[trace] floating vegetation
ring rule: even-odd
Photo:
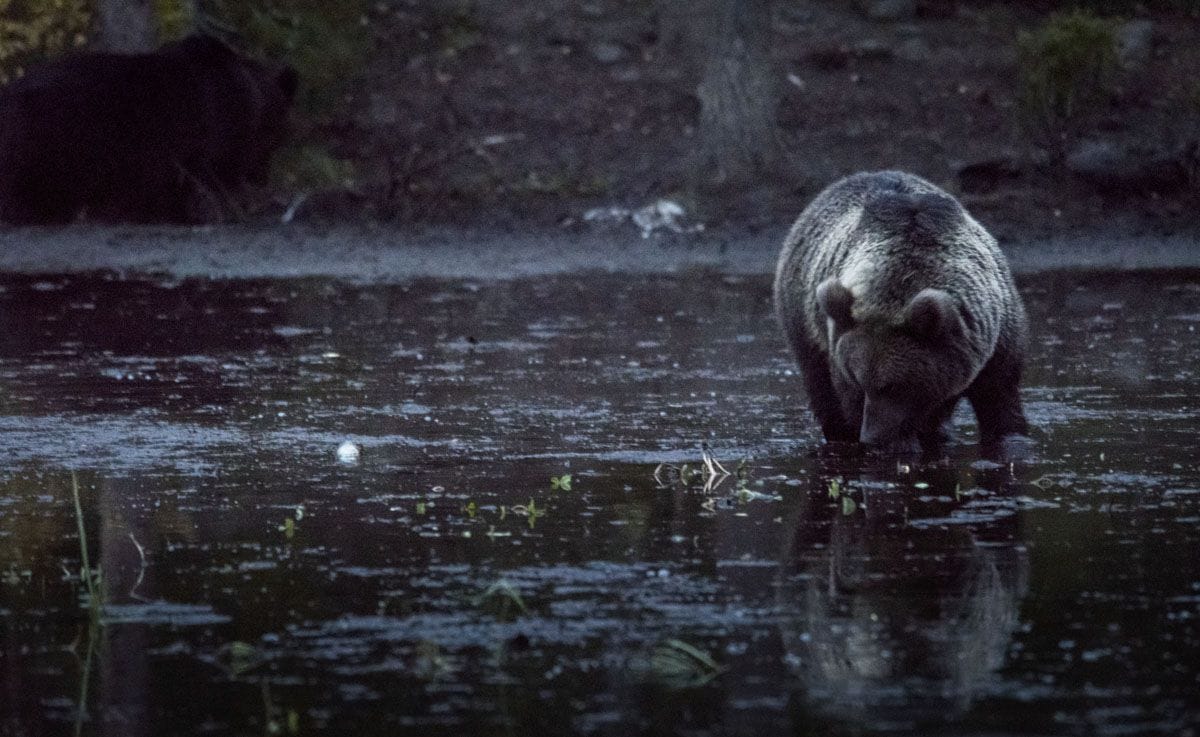
[[[836,503],[840,498],[842,514],[848,516],[853,514],[857,510],[859,505],[850,495],[850,490],[843,487],[841,479],[837,478],[832,478],[828,480],[827,490],[828,498]]]
[[[519,591],[511,583],[501,578],[472,600],[474,606],[491,614],[502,621],[511,621],[527,612],[527,608]]]
[[[572,485],[572,478],[571,474],[565,474],[558,477],[551,477],[550,481],[552,490],[571,491]]]
[[[656,645],[650,658],[650,675],[657,683],[671,689],[682,689],[698,687],[708,683],[726,669],[717,664],[707,653],[681,640],[672,638],[664,641]]]
[[[437,643],[426,640],[416,643],[414,656],[413,671],[417,677],[423,680],[436,680],[453,675],[455,669],[448,658]]]
[[[1029,484],[1038,488],[1043,491],[1047,490],[1055,485],[1055,481],[1047,475],[1043,475],[1029,482]]]
[[[300,730],[300,722],[299,713],[293,709],[286,710],[275,704],[271,696],[269,682],[264,678],[260,681],[263,701],[263,715],[264,731],[266,735],[297,735]]]
[[[517,515],[527,517],[530,529],[535,526],[536,520],[545,515],[545,510],[537,507],[533,498],[530,498],[527,505],[514,505],[510,508],[513,513]],[[504,519],[504,510],[502,507],[502,514],[501,519]]]
[[[659,464],[655,469],[653,476],[660,489],[675,487],[693,488],[700,487],[703,493],[711,494],[728,479],[735,476],[715,457],[707,443],[701,443],[701,462],[696,466],[685,464],[678,466],[666,463]],[[747,462],[743,459],[737,467],[736,476],[741,487],[748,477]]]
[[[506,531],[497,531],[494,525],[490,525],[488,531],[485,535],[492,540],[503,537],[511,537],[513,533]]]
[[[221,647],[217,654],[218,662],[223,669],[233,676],[237,677],[255,669],[263,663],[264,659],[260,652],[253,646],[245,642],[235,641]]]
[[[283,522],[278,528],[284,535],[286,539],[291,540],[293,539],[298,529],[298,522],[304,518],[305,509],[303,505],[298,505],[295,509],[293,515],[285,518]]]

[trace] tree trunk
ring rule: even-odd
[[[97,47],[106,51],[129,53],[143,52],[153,50],[157,45],[157,25],[155,21],[153,5],[151,0],[95,0],[95,30]]]
[[[695,32],[691,39],[693,58],[703,60],[702,77],[697,89],[701,107],[693,174],[694,183],[701,186],[728,186],[749,182],[778,170],[784,151],[776,121],[777,91],[769,55],[772,27],[772,0],[696,0],[692,6]]]

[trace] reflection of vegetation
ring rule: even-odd
[[[492,584],[483,592],[474,598],[473,603],[476,607],[493,615],[502,621],[511,621],[524,614],[527,610],[525,603],[518,590],[508,581],[502,579]]]
[[[1117,66],[1117,47],[1114,23],[1081,10],[1053,15],[1038,29],[1020,34],[1017,44],[1021,80],[1020,101],[1025,125],[1036,135],[1043,137],[1048,144],[1058,141],[1069,126],[1097,109],[1112,92]]]
[[[86,637],[86,653],[81,669],[74,727],[74,736],[78,737],[82,734],[83,724],[86,714],[91,673],[99,639],[100,624],[98,620],[94,619],[89,621]]]
[[[253,646],[243,641],[234,641],[223,646],[218,652],[218,661],[231,676],[240,676],[256,668],[264,662],[261,653]]]
[[[422,640],[415,644],[412,670],[419,679],[430,681],[446,678],[454,674],[455,669],[451,661],[438,644],[427,640]]]
[[[72,496],[78,532],[81,562],[79,575],[87,608],[89,614],[86,639],[86,654],[81,672],[74,733],[77,737],[82,734],[83,722],[86,714],[91,673],[93,659],[96,651],[104,605],[104,587],[101,569],[91,567],[77,474],[72,471],[71,478]]]
[[[268,736],[287,734],[292,735],[298,734],[300,730],[300,724],[299,713],[293,709],[285,710],[274,702],[271,696],[269,683],[264,677],[261,681],[261,689],[263,704],[263,722],[264,734]]]

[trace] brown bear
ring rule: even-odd
[[[1019,387],[1027,338],[1027,317],[1006,260],[993,238],[952,196],[917,176],[893,171],[854,174],[828,187],[803,211],[787,237],[776,271],[774,290],[777,315],[800,363],[810,403],[828,442],[856,442],[891,450],[935,450],[949,437],[948,420],[960,398],[966,396],[976,413],[981,442],[988,449],[1007,450],[1012,440],[1018,448],[1026,444],[1027,423],[1022,410]]]
[[[16,224],[65,223],[82,216],[108,221],[185,221],[191,219],[190,207],[197,195],[218,196],[249,183],[265,182],[271,155],[283,140],[289,108],[297,91],[298,77],[291,67],[273,68],[238,53],[217,39],[198,34],[145,54],[79,53],[39,65],[0,91],[0,221]]]

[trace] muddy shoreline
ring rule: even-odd
[[[699,268],[734,274],[769,274],[787,228],[780,225],[755,232],[710,232],[687,235],[665,234],[642,238],[634,228],[585,230],[547,229],[530,232],[472,229],[402,229],[362,226],[317,227],[300,225],[273,228],[230,226],[193,228],[80,226],[61,229],[19,229],[0,232],[0,271],[15,273],[75,273],[109,270],[125,275],[155,274],[177,278],[266,278],[329,277],[362,283],[387,283],[422,278],[462,278],[496,280],[587,271],[640,274],[670,273]],[[1200,269],[1200,234],[1137,234],[1096,232],[1002,243],[1018,275],[1067,270],[1107,270]]]

